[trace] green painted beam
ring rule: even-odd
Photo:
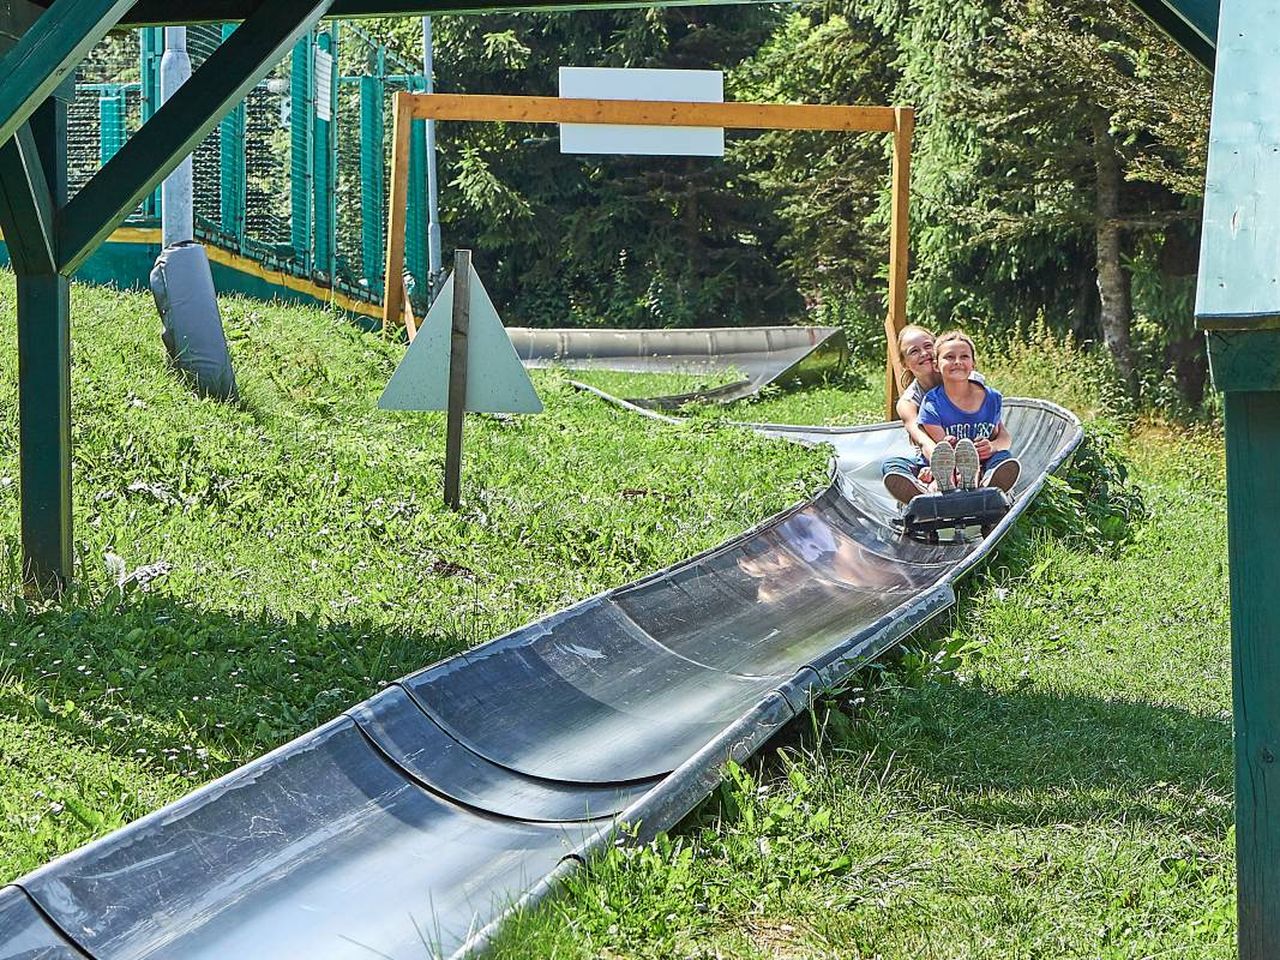
[[[1223,0],[1213,97],[1203,217],[1201,254],[1195,314],[1204,329],[1260,329],[1276,326],[1280,316],[1280,94],[1280,0]],[[1232,389],[1228,383],[1219,383],[1219,389]]]
[[[129,9],[134,0],[57,0],[35,22],[0,60],[0,77],[5,78],[0,88],[0,143],[5,142],[75,69],[97,42],[101,40]]]
[[[70,380],[70,310],[69,281],[51,269],[28,269],[36,264],[15,264],[17,303],[20,517],[24,584],[29,593],[45,597],[57,595],[72,574],[71,431]],[[34,142],[50,205],[55,207],[66,198],[67,88],[63,87],[34,111],[22,140]]]
[[[588,0],[518,0],[474,0],[468,3],[457,0],[335,0],[327,16],[336,19],[354,19],[378,16],[413,16],[447,14],[547,10],[576,10],[646,8],[655,6],[654,0],[615,0],[611,2],[592,2]],[[182,4],[180,14],[170,0],[139,0],[121,22],[132,26],[189,23],[237,21],[247,19],[261,6],[261,0],[192,0]],[[743,0],[680,0],[681,5],[725,5],[741,3]]]
[[[0,229],[4,234],[15,270],[28,273],[56,273],[56,256],[54,244],[54,205],[36,143],[29,124],[24,124],[11,139],[0,147]]]
[[[1215,52],[1218,31],[1219,0],[1129,0],[1162,30],[1209,71],[1214,70]]]
[[[1276,584],[1280,582],[1280,552],[1274,548],[1280,533],[1280,471],[1267,467],[1267,457],[1280,446],[1280,390],[1227,392],[1225,409],[1228,497],[1227,511],[1230,584],[1232,672],[1234,717],[1238,944],[1238,960],[1272,960],[1280,955],[1280,802],[1280,696],[1276,696],[1280,677],[1280,622],[1275,601]],[[1268,331],[1273,355],[1280,346],[1280,332]]]
[[[59,214],[57,231],[60,272],[69,276],[156,185],[160,183],[220,120],[265,76],[299,37],[307,33],[327,10],[333,0],[278,0],[263,4],[261,10],[233,32],[114,157],[89,180]]]

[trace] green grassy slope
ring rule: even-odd
[[[966,960],[985,958],[1222,958],[1235,956],[1231,741],[1223,451],[1219,437],[1141,426],[1125,444],[1148,514],[1120,544],[1020,526],[982,573],[962,586],[961,603],[946,625],[908,642],[908,652],[894,665],[863,675],[848,696],[820,707],[814,730],[731,780],[671,837],[643,850],[618,850],[570,883],[569,893],[510,926],[495,956],[578,958],[848,958]],[[811,412],[815,398],[800,396],[793,401]],[[787,398],[766,401],[786,415]]]
[[[0,271],[0,316],[10,332],[0,343],[0,535],[7,579],[0,620],[0,883],[159,805],[335,715],[396,677],[611,586],[624,583],[729,537],[826,483],[823,454],[697,423],[677,430],[624,413],[567,387],[561,373],[534,374],[547,412],[532,418],[468,417],[462,513],[440,507],[443,415],[381,413],[375,403],[403,350],[324,314],[229,298],[222,306],[245,402],[237,407],[198,399],[165,368],[154,304],[145,296],[78,287],[73,294],[74,489],[80,585],[61,605],[41,610],[15,601],[17,540],[16,372],[13,277]],[[114,570],[166,570],[146,589],[116,590]]]

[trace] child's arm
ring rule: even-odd
[[[931,457],[933,447],[938,443],[949,440],[945,428],[942,424],[938,409],[928,394],[927,394],[921,405],[917,419],[917,426],[926,435],[930,442],[926,457]],[[954,443],[954,439],[949,441]]]
[[[901,396],[897,402],[896,410],[909,436],[915,444],[919,446],[926,460],[930,457],[936,441],[918,424],[919,407],[908,399]]]

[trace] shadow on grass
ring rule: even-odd
[[[368,622],[338,622],[300,617],[288,620],[269,614],[250,616],[205,610],[161,594],[136,594],[110,602],[2,612],[0,625],[0,714],[36,718],[70,737],[115,754],[149,752],[164,772],[189,774],[193,749],[208,754],[208,776],[216,776],[334,717],[388,683],[465,647],[464,629],[429,637]]]
[[[837,703],[818,704],[817,719],[803,718],[809,729],[789,731],[809,748],[820,743],[838,774],[853,761],[864,776],[904,785],[899,792],[917,795],[922,809],[945,808],[957,818],[991,824],[1037,826],[1125,821],[1222,836],[1232,823],[1232,734],[1230,722],[1175,707],[1036,690],[995,691],[973,684],[927,682],[914,688],[884,688],[869,695],[869,706],[851,718]]]

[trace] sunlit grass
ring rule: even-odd
[[[636,417],[571,388],[558,370],[533,374],[547,412],[535,417],[468,416],[464,437],[463,509],[457,515],[442,507],[443,414],[381,413],[375,403],[404,349],[326,314],[229,297],[222,306],[243,397],[239,406],[198,399],[165,366],[154,305],[149,296],[78,287],[73,292],[74,499],[78,583],[63,604],[42,609],[15,602],[18,513],[15,336],[0,346],[0,559],[8,599],[0,603],[0,791],[0,881],[7,880],[329,719],[395,678],[604,589],[681,560],[819,489],[826,481],[825,456],[731,428],[673,427]],[[0,317],[13,324],[13,276],[0,271]],[[137,572],[152,583],[120,593],[115,578]]]

